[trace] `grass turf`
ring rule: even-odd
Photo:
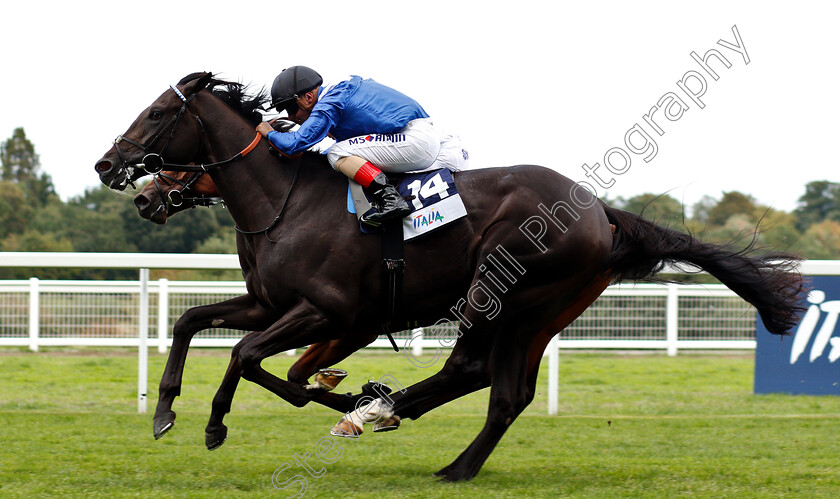
[[[315,404],[297,410],[252,383],[242,382],[226,423],[230,429],[228,442],[213,453],[204,450],[203,435],[211,399],[227,364],[226,351],[193,351],[188,359],[183,390],[174,407],[179,416],[174,429],[158,442],[151,437],[151,414],[136,414],[136,357],[132,352],[98,351],[32,353],[6,350],[0,357],[0,497],[76,496],[143,497],[289,497],[306,481],[305,497],[628,497],[837,497],[840,493],[840,443],[834,435],[840,418],[840,398],[752,394],[752,356],[684,355],[672,359],[661,355],[571,354],[561,356],[560,416],[546,416],[546,372],[544,364],[537,399],[509,430],[476,478],[470,482],[450,484],[437,481],[431,474],[453,460],[481,430],[486,412],[487,390],[465,397],[385,434],[365,433],[358,441],[342,440],[327,453],[334,461],[325,464],[316,457],[316,447],[340,415]],[[420,369],[399,354],[366,351],[340,364],[351,373],[338,391],[357,390],[364,381],[389,375],[406,386],[431,374],[443,361],[428,369]],[[166,357],[150,354],[150,387],[155,387]],[[280,355],[264,364],[270,371],[283,374],[294,359]],[[272,474],[287,462],[291,466],[277,474],[275,484],[301,476],[283,491],[272,484]],[[315,477],[296,465],[295,455],[303,458],[306,452]],[[150,392],[149,409],[153,411],[156,396]]]

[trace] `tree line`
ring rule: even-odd
[[[23,128],[16,128],[11,137],[0,144],[0,251],[124,252],[181,253],[235,253],[234,222],[223,206],[188,210],[172,217],[162,226],[145,221],[138,216],[130,196],[118,194],[101,185],[65,202],[57,196],[50,176],[41,171],[39,158],[31,141],[27,139]],[[840,259],[840,184],[825,180],[811,182],[806,185],[795,210],[786,212],[760,204],[749,194],[736,191],[723,192],[719,198],[706,196],[688,209],[678,200],[666,194],[646,193],[626,198],[604,199],[610,204],[679,230],[686,231],[705,241],[745,246],[754,240],[757,247],[795,252],[809,259]],[[46,279],[136,279],[136,271],[113,269],[0,269],[0,279],[20,279],[35,276]],[[153,278],[193,279],[240,278],[236,271],[161,271],[153,271]]]
[[[102,185],[88,189],[81,195],[64,202],[57,195],[50,177],[41,171],[39,158],[31,141],[27,139],[23,128],[16,128],[11,137],[0,144],[2,171],[0,178],[0,251],[93,252],[208,253],[235,253],[234,221],[223,207],[199,208],[184,211],[169,219],[165,225],[157,225],[140,218],[129,194],[119,194]],[[20,279],[34,276],[46,279],[137,279],[137,271],[116,269],[0,269],[0,279]],[[185,279],[225,278],[236,279],[241,277],[239,271],[180,271],[154,270],[153,278],[165,277]]]

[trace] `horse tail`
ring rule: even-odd
[[[742,250],[735,250],[730,246],[702,242],[688,234],[657,225],[635,214],[603,205],[607,218],[616,228],[608,264],[618,282],[625,280],[643,280],[658,272],[667,264],[689,263],[706,271],[755,307],[768,330],[774,334],[784,335],[797,324],[800,316],[805,309],[801,304],[805,289],[804,281],[795,267],[802,257],[786,253],[770,252],[757,255],[754,246],[755,240]]]

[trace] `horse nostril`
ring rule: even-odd
[[[142,211],[148,208],[151,203],[149,199],[143,194],[138,194],[134,199],[134,203],[138,210]]]
[[[95,166],[96,171],[100,173],[106,173],[110,171],[113,167],[113,166],[111,162],[106,160],[100,160]]]

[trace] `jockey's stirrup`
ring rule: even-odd
[[[375,176],[367,189],[373,197],[374,203],[379,211],[362,217],[361,222],[371,225],[380,225],[385,221],[398,218],[403,218],[411,213],[411,208],[405,200],[397,191],[393,186],[388,183],[387,178],[384,173],[380,173]]]

